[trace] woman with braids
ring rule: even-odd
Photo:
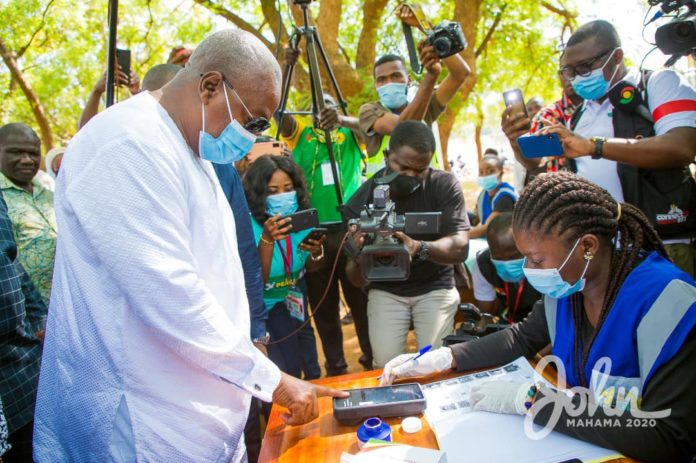
[[[470,394],[473,410],[528,415],[535,423],[645,461],[690,461],[696,451],[696,285],[691,278],[668,261],[664,247],[643,213],[629,204],[618,204],[607,191],[571,173],[542,174],[527,186],[512,213],[515,243],[526,259],[524,271],[529,283],[544,295],[526,319],[508,329],[475,341],[435,350],[414,361],[404,363],[409,357],[396,357],[385,366],[383,382],[390,383],[396,378],[422,376],[454,368],[460,371],[501,365],[522,356],[532,357],[551,344],[560,376],[573,390],[571,397],[540,385],[488,382]],[[583,405],[589,400],[596,407]],[[651,418],[635,420],[646,414]]]
[[[322,372],[318,363],[315,334],[310,323],[305,323],[308,307],[304,277],[305,271],[315,271],[323,257],[322,241],[309,239],[307,244],[303,242],[311,230],[292,232],[291,219],[285,217],[298,211],[309,208],[309,199],[302,171],[292,158],[266,155],[258,158],[248,169],[243,180],[245,191],[252,217],[252,226],[257,243],[264,286],[264,302],[268,311],[267,327],[271,343],[267,348],[269,357],[282,371],[299,378],[303,375],[306,380],[318,378]]]

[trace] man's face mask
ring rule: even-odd
[[[520,281],[524,278],[524,268],[525,258],[519,258],[521,259],[507,260],[501,260],[491,259],[498,275],[504,282],[516,283]]]
[[[217,164],[228,164],[242,160],[251,149],[257,137],[245,129],[233,116],[231,110],[224,80],[222,84],[229,116],[230,122],[220,134],[217,138],[211,135],[205,131],[205,106],[202,102],[202,129],[199,136],[199,153],[201,158]]]
[[[579,280],[572,285],[564,280],[560,274],[560,270],[567,264],[580,241],[579,238],[563,263],[559,268],[545,269],[532,269],[524,267],[523,269],[525,277],[534,288],[541,293],[556,299],[565,298],[584,289],[586,282],[584,277],[589,266],[590,260],[587,260],[582,274]]]
[[[388,166],[385,175],[375,180],[375,184],[380,185],[389,185],[390,193],[390,197],[395,199],[408,197],[423,186],[423,178],[419,177],[402,175],[398,172],[392,171]]]
[[[377,92],[381,103],[386,107],[392,110],[399,109],[408,103],[407,94],[407,83],[395,83],[389,83],[377,88]]]
[[[576,94],[586,100],[596,100],[606,95],[610,88],[610,84],[618,71],[619,67],[617,64],[614,72],[609,80],[606,80],[604,76],[604,69],[611,60],[618,48],[612,51],[602,67],[591,71],[589,75],[585,76],[576,75],[571,82],[573,88]]]

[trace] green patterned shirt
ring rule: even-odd
[[[18,258],[44,301],[48,305],[50,297],[57,236],[57,228],[53,204],[53,193],[45,188],[34,178],[33,183],[33,195],[25,190],[17,186],[0,172],[0,186],[8,207],[9,216],[14,228],[14,233],[18,248]]]

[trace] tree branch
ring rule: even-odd
[[[577,13],[572,12],[563,7],[558,7],[552,4],[545,0],[541,0],[541,5],[546,9],[566,19],[566,22],[570,25],[574,24],[577,18]]]
[[[264,43],[267,47],[271,48],[275,45],[267,39],[251,24],[236,14],[211,0],[192,0],[196,3],[204,7],[210,11],[226,19],[234,24],[241,29],[251,33]]]
[[[479,58],[478,57],[485,49],[487,45],[501,21],[502,15],[508,4],[503,4],[503,5],[496,15],[492,25],[491,26],[484,37],[481,43],[478,47],[475,52],[475,57]]]
[[[51,127],[44,109],[37,95],[19,68],[16,61],[15,57],[6,46],[4,40],[0,36],[0,55],[8,68],[13,79],[18,84],[25,96],[29,104],[39,126],[42,142],[46,151],[53,147],[53,141]]]
[[[47,4],[42,13],[42,18],[40,23],[38,27],[32,34],[28,42],[22,47],[18,50],[16,54],[16,58],[21,58],[30,46],[33,41],[38,33],[42,30],[45,25],[45,22],[48,11],[54,2],[56,0],[50,0]]]

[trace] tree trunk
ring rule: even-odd
[[[359,38],[355,65],[358,70],[365,69],[370,69],[376,59],[376,48],[377,34],[388,0],[365,0],[363,7],[363,13],[362,28]]]
[[[0,38],[0,55],[8,68],[13,79],[21,89],[29,103],[40,130],[40,135],[45,152],[49,150],[53,147],[53,137],[51,127],[47,116],[38,96],[32,88],[20,69],[13,55],[7,48],[2,38]]]

